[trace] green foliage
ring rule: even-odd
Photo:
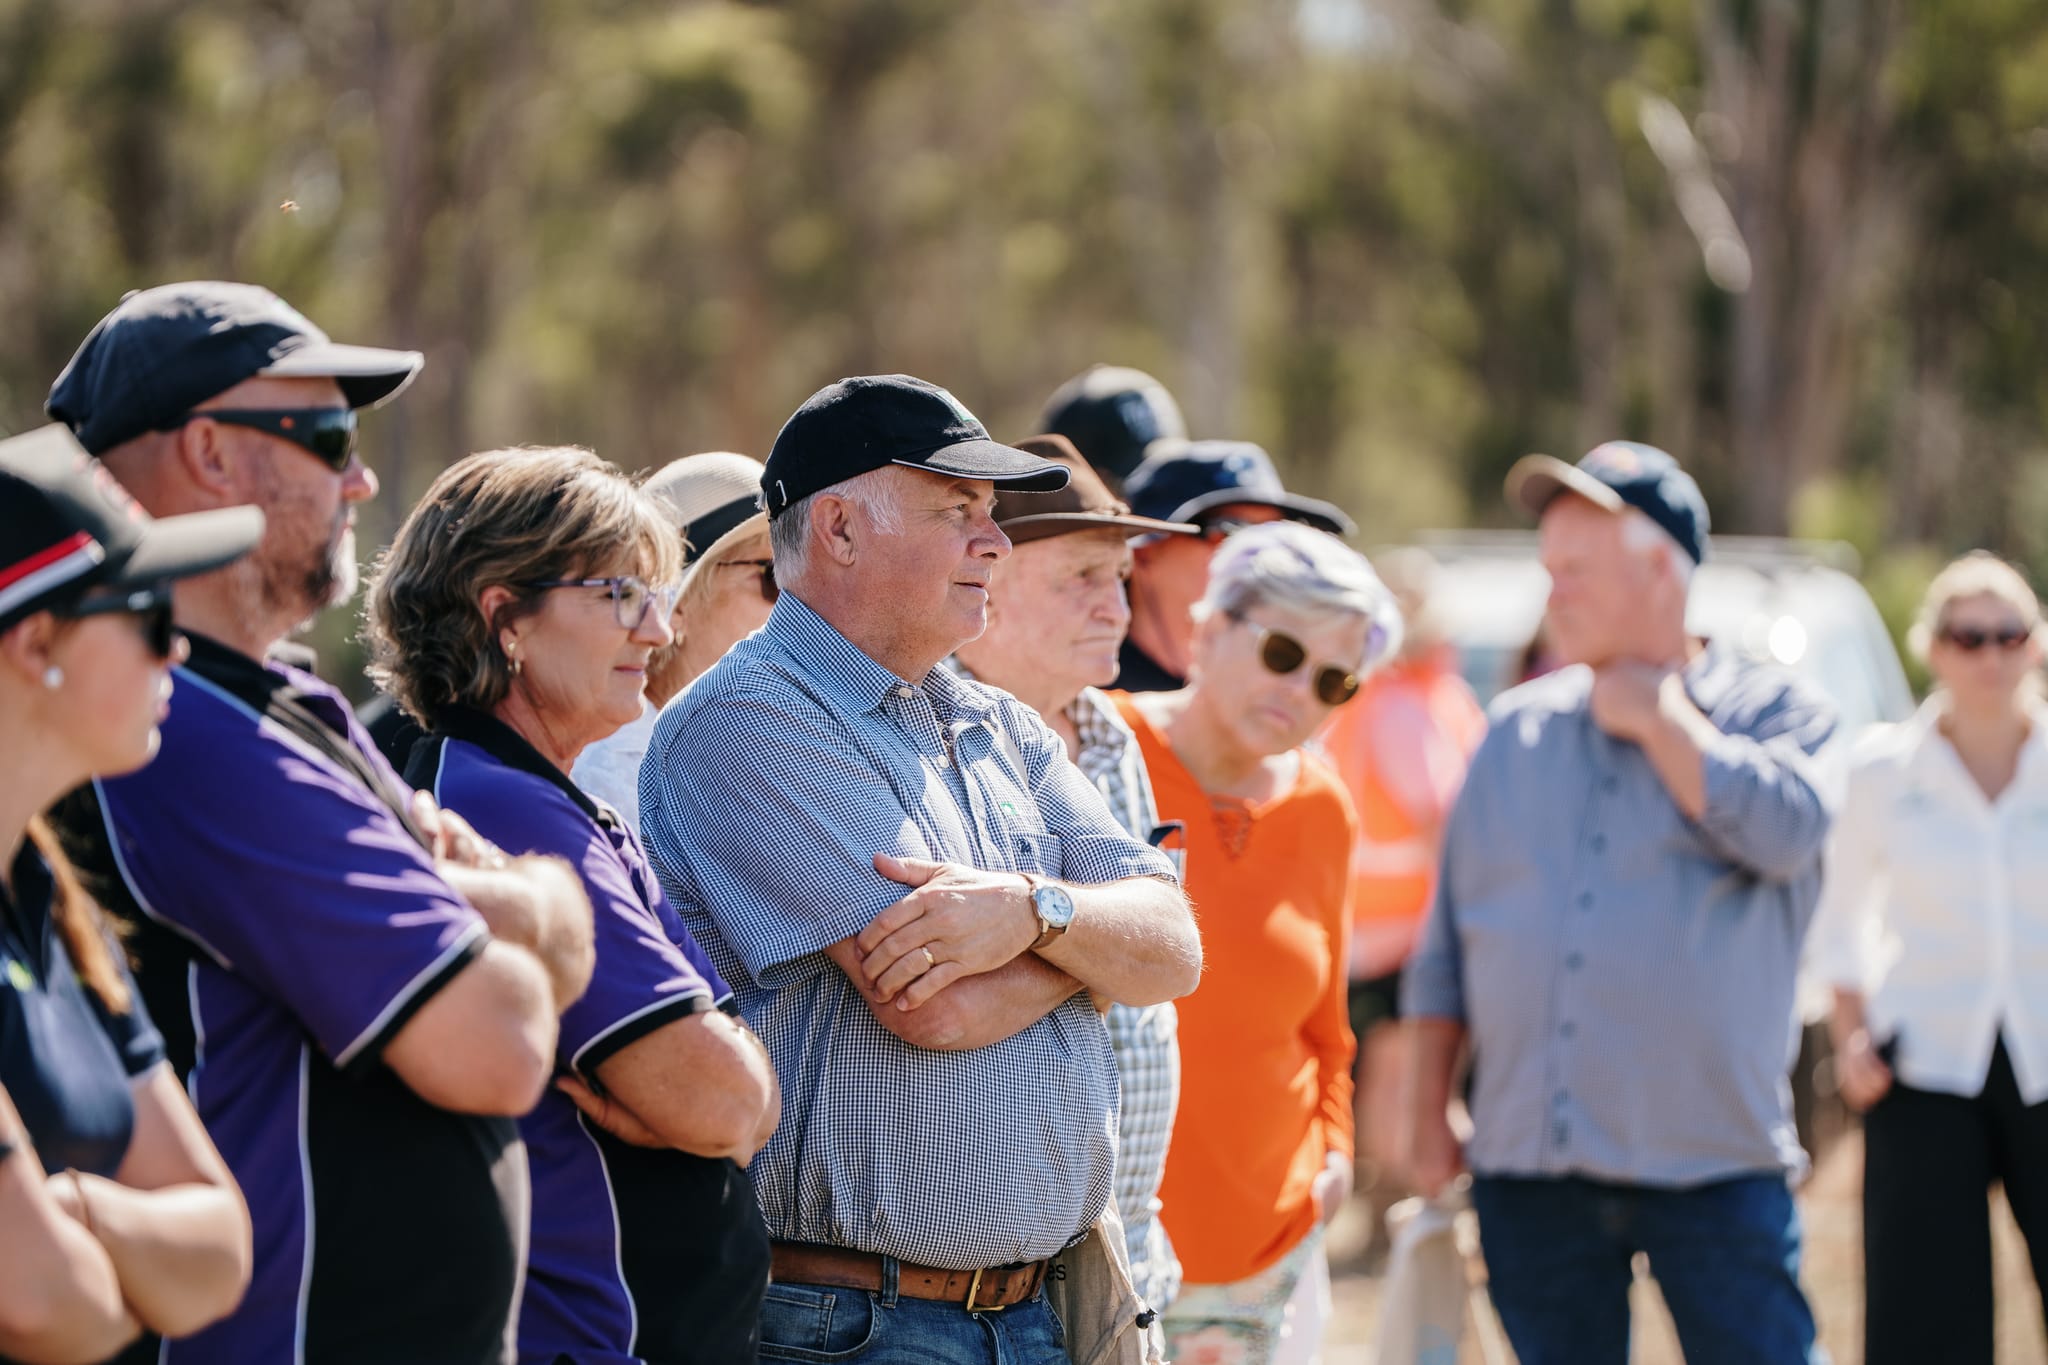
[[[1737,0],[1091,0],[967,7],[948,0],[593,0],[422,7],[391,0],[221,0],[201,8],[143,0],[0,0],[0,430],[34,424],[47,385],[86,329],[126,289],[187,275],[268,282],[340,334],[422,347],[432,359],[419,387],[367,428],[387,496],[364,524],[372,544],[448,458],[504,442],[579,441],[634,469],[703,448],[763,451],[796,401],[840,373],[900,368],[948,383],[1001,434],[1022,436],[1055,384],[1096,359],[1151,368],[1178,393],[1198,433],[1259,439],[1301,487],[1345,501],[1376,540],[1443,523],[1510,524],[1499,477],[1532,448],[1570,455],[1615,433],[1664,442],[1701,475],[1724,529],[1836,535],[1860,547],[1890,619],[1901,619],[1934,559],[1982,543],[2048,570],[2048,11],[2031,0],[1906,0],[1875,6]],[[1652,146],[1645,111],[1669,105],[1682,127],[1671,146]]]

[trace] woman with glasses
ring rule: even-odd
[[[1864,1113],[1865,1342],[1868,1362],[1990,1362],[1993,1357],[1993,1277],[1987,1190],[1998,1180],[2028,1243],[2038,1285],[2048,1278],[2048,714],[2040,683],[2042,631],[2038,598],[2013,566],[1979,551],[1950,564],[1931,582],[1910,639],[1938,686],[1911,722],[1871,730],[1853,754],[1814,929],[1814,961],[1833,987],[1832,1031],[1838,1084],[1845,1101]]]
[[[768,1268],[768,1240],[743,1165],[773,1133],[780,1097],[766,1051],[724,1007],[731,994],[660,891],[634,831],[568,776],[581,751],[640,715],[649,663],[669,642],[681,552],[669,517],[615,468],[580,448],[542,448],[472,454],[443,472],[405,521],[371,584],[367,631],[373,675],[430,735],[414,752],[407,777],[502,850],[562,857],[580,874],[595,911],[596,968],[589,989],[561,1018],[557,1086],[521,1124],[533,1186],[530,1256],[518,1337],[522,1360],[752,1362]]]
[[[765,517],[758,504],[763,465],[747,456],[726,452],[710,452],[677,459],[650,477],[643,489],[668,512],[681,535],[685,567],[670,621],[674,639],[650,658],[641,716],[584,751],[571,775],[586,790],[611,803],[637,832],[639,772],[661,707],[720,659],[736,642],[763,626],[778,595]]]
[[[252,1255],[249,1217],[239,1191],[165,1059],[164,1045],[138,997],[122,954],[53,839],[42,814],[52,801],[91,778],[133,771],[154,757],[183,640],[172,629],[170,581],[217,568],[246,554],[262,532],[262,515],[246,507],[150,522],[63,432],[54,427],[0,444],[0,773],[7,775],[0,803],[0,1359],[79,1362],[109,1358],[143,1332],[188,1335],[230,1312],[248,1285]]]
[[[1308,1361],[1319,1349],[1329,1290],[1320,1229],[1342,1206],[1352,1180],[1352,1036],[1347,1017],[1348,869],[1356,822],[1338,777],[1303,746],[1399,643],[1400,612],[1364,558],[1323,532],[1289,521],[1240,529],[1218,548],[1195,617],[1189,684],[1179,691],[1126,695],[1118,703],[1141,743],[1162,819],[1185,824],[1185,886],[1201,917],[1206,968],[1200,989],[1179,1002],[1184,1085],[1161,1190],[1166,1228],[1183,1262],[1185,1287],[1163,1319],[1174,1360]]]

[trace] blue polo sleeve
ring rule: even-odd
[[[370,1062],[427,999],[482,950],[489,937],[483,920],[436,872],[431,859],[378,796],[287,732],[182,671],[157,760],[132,775],[100,783],[122,872],[146,914],[181,934],[221,964],[288,1008],[337,1066]]]
[[[700,968],[671,935],[688,935],[672,912],[660,916],[619,841],[565,793],[542,778],[498,764],[464,743],[450,740],[435,793],[443,805],[466,818],[479,833],[509,853],[562,857],[576,869],[592,904],[596,962],[589,988],[562,1016],[557,1058],[563,1066],[592,1077],[602,1061],[671,1021],[713,1008],[724,987],[707,965]]]

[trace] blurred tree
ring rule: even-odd
[[[367,427],[388,495],[365,525],[374,543],[449,457],[488,444],[575,440],[637,469],[704,447],[764,451],[784,414],[820,383],[854,370],[909,369],[949,384],[1002,434],[1021,435],[1054,384],[1095,359],[1151,368],[1177,391],[1198,433],[1259,439],[1303,488],[1343,499],[1377,540],[1430,524],[1509,521],[1497,489],[1507,463],[1530,448],[1570,455],[1611,433],[1659,440],[1699,472],[1727,530],[1851,527],[1880,577],[1970,543],[2048,562],[2048,6],[2008,0],[1054,0],[1031,6],[962,6],[943,0],[512,0],[485,7],[410,6],[391,0],[0,0],[0,384],[0,430],[35,423],[47,385],[88,326],[127,289],[181,276],[228,275],[270,283],[339,334],[423,347],[432,359],[417,389]]]

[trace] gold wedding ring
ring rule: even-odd
[[[929,971],[937,965],[937,960],[928,945],[921,949],[927,965],[926,970]]]

